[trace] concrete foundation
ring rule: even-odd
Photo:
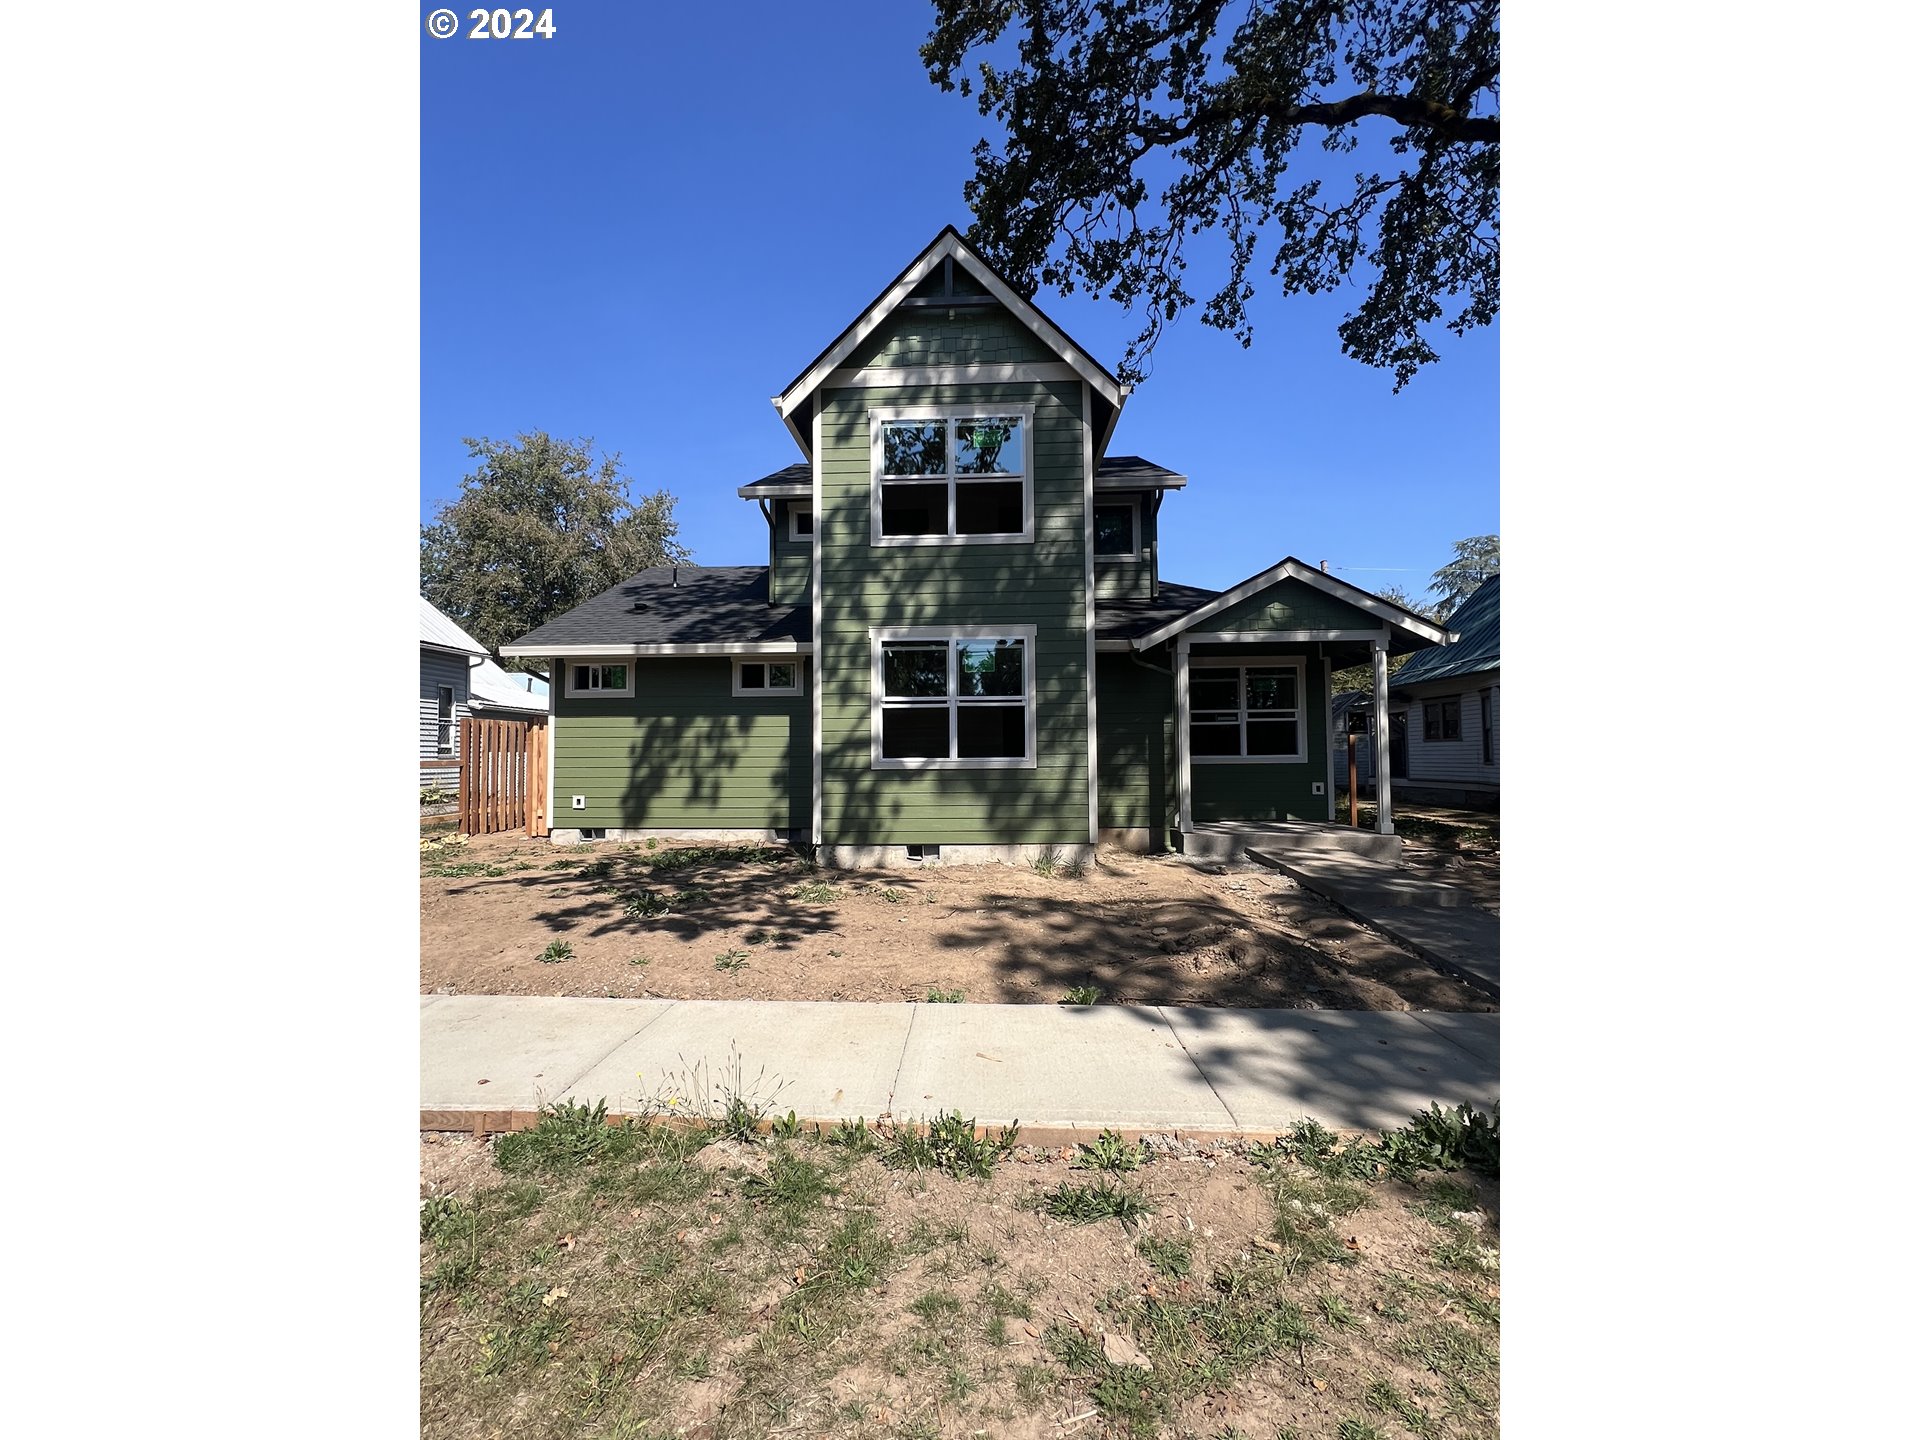
[[[896,869],[996,864],[1026,866],[1050,856],[1062,867],[1091,865],[1095,857],[1095,846],[1083,843],[1073,845],[1009,844],[941,844],[936,857],[913,858],[905,845],[821,845],[816,856],[818,863],[826,867],[848,869]],[[936,848],[930,845],[916,848],[928,852]]]
[[[1231,861],[1246,859],[1252,847],[1266,851],[1345,852],[1387,864],[1397,864],[1404,848],[1400,837],[1341,825],[1300,821],[1292,822],[1223,822],[1203,824],[1180,835],[1181,852],[1196,859]]]
[[[553,828],[549,838],[554,845],[570,845],[600,841],[620,841],[671,840],[716,843],[782,843],[797,839],[794,832],[771,829],[702,829],[605,827],[601,828]]]

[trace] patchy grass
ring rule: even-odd
[[[927,1003],[950,1003],[954,1004],[963,1003],[965,999],[964,992],[958,989],[950,989],[930,988],[926,997]]]
[[[700,1124],[609,1124],[603,1106],[554,1106],[534,1128],[492,1141],[425,1136],[419,1233],[422,1436],[437,1440],[501,1433],[537,1440],[700,1433],[722,1440],[767,1434],[895,1440],[903,1436],[1053,1433],[1065,1418],[1093,1414],[1074,1434],[1103,1437],[1325,1437],[1461,1440],[1498,1434],[1498,1289],[1492,1274],[1443,1265],[1434,1248],[1460,1234],[1497,1253],[1493,1182],[1457,1170],[1418,1179],[1327,1174],[1329,1146],[1289,1134],[1297,1149],[1145,1151],[1124,1184],[1085,1156],[1027,1150],[952,1113],[937,1118],[904,1165],[903,1138],[851,1121],[807,1134],[790,1114],[756,1137],[760,1111],[737,1095]],[[1137,1232],[1091,1222],[1140,1208]]]

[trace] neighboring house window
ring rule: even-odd
[[[437,751],[440,755],[451,756],[454,752],[455,694],[452,686],[440,685],[438,689],[438,710]]]
[[[1302,671],[1299,662],[1219,665],[1195,660],[1189,672],[1190,753],[1195,762],[1239,760],[1294,761],[1305,759],[1305,735],[1301,701]]]
[[[789,539],[796,541],[810,541],[814,535],[814,516],[811,507],[789,506]]]
[[[751,698],[765,696],[796,695],[803,693],[800,665],[797,661],[769,661],[737,659],[733,662],[733,696]]]
[[[1459,696],[1425,702],[1423,709],[1423,740],[1428,741],[1458,741],[1461,737],[1461,708]]]
[[[1017,626],[1000,632],[972,631],[959,634],[926,629],[880,630],[873,635],[873,764],[875,768],[1030,768],[1034,765],[1035,730],[1032,626]]]
[[[1033,511],[1028,442],[1031,410],[999,414],[934,409],[875,411],[872,439],[872,536],[875,544],[1007,543],[1033,539]]]
[[[1493,706],[1491,689],[1484,689],[1479,692],[1480,709],[1482,764],[1489,765],[1494,764],[1493,741]]]
[[[1139,539],[1139,507],[1137,502],[1097,503],[1094,508],[1094,552],[1097,557],[1112,558],[1137,558],[1140,552]]]
[[[625,663],[573,662],[568,665],[568,695],[607,698],[632,697],[632,669]]]

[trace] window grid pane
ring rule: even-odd
[[[1208,667],[1191,673],[1189,680],[1189,740],[1193,756],[1212,758],[1256,758],[1293,757],[1303,755],[1298,671],[1292,666],[1253,665],[1232,667]]]

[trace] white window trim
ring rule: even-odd
[[[436,687],[436,753],[441,756],[453,756],[457,753],[459,728],[458,699],[455,687],[443,684]],[[446,726],[447,740],[445,745],[440,745],[439,732],[442,725]],[[446,713],[443,719],[439,713],[441,695],[446,698]]]
[[[871,666],[870,726],[872,770],[945,770],[1034,769],[1037,763],[1036,626],[1022,625],[958,627],[940,626],[870,628]],[[953,694],[953,641],[1020,640],[1024,645],[1022,673],[1025,731],[1025,757],[883,758],[882,729],[885,694],[884,648],[887,643],[944,642],[948,644],[948,701],[946,709],[950,717],[957,717],[958,703]]]
[[[984,401],[963,406],[945,405],[874,407],[868,410],[870,433],[870,539],[874,547],[1016,544],[1033,543],[1035,531],[1035,478],[1033,474],[1033,404],[1002,405]],[[1016,417],[1021,423],[1020,475],[1006,475],[1005,480],[1018,479],[1022,486],[1023,529],[1018,533],[983,535],[883,535],[882,527],[883,426],[887,423],[911,420],[946,421],[995,417]],[[949,495],[949,523],[954,523],[955,497]],[[951,493],[956,482],[953,474],[943,477]],[[925,477],[924,483],[933,483],[935,477]],[[969,477],[983,481],[992,477]],[[894,477],[905,481],[914,477]]]
[[[565,663],[565,680],[566,692],[570,698],[599,699],[632,698],[634,694],[635,666],[632,662],[610,659],[602,661],[582,660],[570,660]],[[627,675],[626,687],[617,689],[607,688],[576,689],[574,685],[575,670],[577,666],[599,669],[614,663],[623,664]]]
[[[1205,756],[1192,753],[1190,763],[1196,765],[1304,764],[1308,761],[1311,744],[1305,687],[1305,656],[1260,657],[1190,657],[1189,664],[1192,669],[1222,669],[1273,668],[1290,669],[1294,672],[1297,704],[1294,708],[1301,750],[1299,754],[1288,756]],[[1190,703],[1187,718],[1189,734],[1183,738],[1190,750],[1194,708]],[[1244,752],[1247,711],[1243,705],[1239,712],[1241,719],[1241,741]],[[1245,680],[1241,680],[1241,697],[1245,699]]]
[[[1096,511],[1103,508],[1129,508],[1132,512],[1132,526],[1133,548],[1130,552],[1103,554],[1094,550],[1095,564],[1115,562],[1138,561],[1144,557],[1144,548],[1142,530],[1142,507],[1138,496],[1102,500],[1096,496],[1092,507]]]
[[[798,517],[803,514],[813,516],[814,512],[810,504],[804,505],[789,503],[787,510],[788,526],[788,537],[791,542],[811,543],[815,540],[817,532],[817,520],[813,531],[805,532],[800,531],[797,525]]]
[[[743,656],[732,659],[732,697],[752,699],[799,696],[805,694],[805,666],[799,657],[785,658],[769,656]],[[781,664],[790,665],[794,671],[795,683],[792,687],[763,686],[758,688],[747,688],[742,685],[742,667],[748,664],[757,664],[766,667]]]

